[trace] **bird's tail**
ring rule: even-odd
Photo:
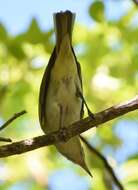
[[[62,40],[67,33],[69,36],[70,42],[71,44],[72,38],[72,34],[73,28],[75,17],[75,13],[73,13],[69,11],[64,11],[66,12],[61,12],[55,13],[53,17],[54,17],[54,21],[56,36],[56,51],[59,52],[61,41],[62,43]]]

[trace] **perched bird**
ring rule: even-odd
[[[77,60],[72,46],[72,34],[73,26],[75,18],[75,14],[69,11],[54,13],[54,18],[56,37],[56,45],[51,56],[48,64],[45,71],[40,88],[39,103],[39,118],[41,127],[45,134],[49,134],[50,133],[61,129],[68,126],[76,121],[80,120],[83,116],[83,105],[85,104],[88,110],[88,113],[91,114],[83,97],[82,88],[82,82],[80,65]],[[85,161],[85,157],[79,136],[75,136],[66,142],[57,143],[55,145],[59,152],[74,163],[80,165],[90,176],[91,174],[87,166]]]

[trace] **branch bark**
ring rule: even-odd
[[[13,121],[22,115],[26,113],[28,113],[24,110],[18,113],[16,113],[10,118],[0,127],[0,131],[4,129],[8,126],[9,126],[9,124],[13,122]]]
[[[97,157],[101,159],[101,160],[104,164],[105,169],[108,171],[114,183],[118,188],[120,190],[124,190],[124,187],[123,186],[115,174],[114,170],[112,168],[104,156],[90,144],[84,137],[80,135],[81,140],[83,141],[86,146],[90,151],[91,152],[95,154],[96,156],[97,154]]]
[[[138,0],[132,0],[137,6],[138,6]]]
[[[20,154],[42,147],[54,144],[58,142],[62,142],[64,138],[65,139],[68,140],[72,137],[80,134],[90,129],[91,128],[96,127],[94,126],[100,127],[100,123],[101,124],[116,118],[127,113],[135,110],[138,109],[138,96],[134,97],[136,98],[130,100],[130,101],[114,106],[111,107],[103,111],[99,112],[94,115],[94,119],[90,117],[88,117],[77,122],[76,122],[69,126],[65,128],[63,129],[65,130],[55,132],[48,135],[45,135],[32,138],[16,142],[6,145],[0,146],[0,156],[1,158],[18,154]]]
[[[0,131],[4,129],[9,126],[10,122],[11,123],[16,119],[22,115],[26,113],[26,111],[24,110],[20,112],[15,114],[10,118],[2,125],[0,127]],[[10,138],[0,137],[0,141],[7,142],[12,142],[12,140]]]
[[[5,142],[12,142],[12,140],[10,138],[0,137],[0,141]]]

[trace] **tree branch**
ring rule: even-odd
[[[9,124],[22,115],[26,113],[27,113],[24,109],[23,111],[16,113],[10,118],[1,126],[0,127],[0,131],[6,128]]]
[[[0,131],[4,129],[8,126],[9,126],[9,124],[22,115],[26,113],[26,111],[24,110],[18,113],[16,113],[10,118],[1,126],[0,127]],[[0,137],[0,141],[7,142],[12,142],[12,140],[10,138]]]
[[[137,6],[138,6],[138,0],[132,0]]]
[[[80,137],[81,139],[90,151],[91,152],[95,154],[96,156],[97,154],[97,157],[101,159],[104,165],[104,166],[109,173],[112,178],[113,181],[120,190],[124,190],[124,188],[122,184],[121,184],[119,180],[115,174],[113,169],[112,168],[109,164],[105,157],[97,150],[83,137],[80,135]]]
[[[103,111],[99,112],[94,115],[95,119],[93,119],[90,117],[88,117],[77,122],[76,122],[69,126],[65,128],[64,129],[64,133],[63,135],[63,130],[52,133],[48,135],[44,135],[17,142],[6,145],[1,146],[0,149],[0,157],[5,157],[17,154],[21,154],[38,148],[54,144],[58,142],[62,142],[64,138],[65,139],[68,140],[72,137],[80,134],[86,131],[95,126],[100,127],[100,124],[104,123],[118,117],[127,113],[135,110],[138,109],[138,96],[134,97],[136,98],[130,100],[130,101],[114,106],[111,107]]]
[[[12,142],[12,140],[10,138],[0,137],[0,141],[7,142]]]

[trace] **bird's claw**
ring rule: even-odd
[[[67,128],[63,127],[61,128],[60,128],[59,132],[60,138],[63,142],[67,142],[68,139],[66,129]]]
[[[95,117],[93,113],[89,110],[88,109],[88,114],[91,119],[95,119]]]

